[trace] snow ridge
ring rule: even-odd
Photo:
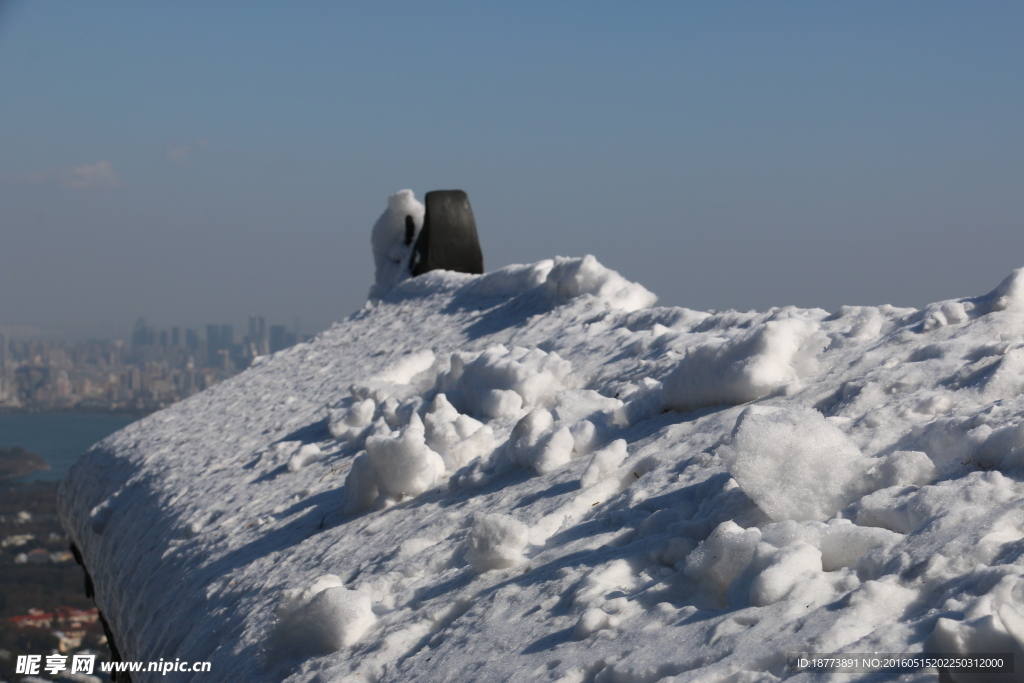
[[[787,671],[786,652],[1013,652],[1024,662],[1024,290],[1019,269],[988,295],[931,304],[920,311],[879,306],[710,313],[654,306],[654,295],[587,256],[512,266],[481,276],[439,272],[391,283],[360,311],[312,341],[272,356],[230,381],[133,424],[87,452],[61,487],[61,514],[95,581],[98,601],[127,659],[205,659],[237,680],[292,681],[529,680],[618,682],[819,680],[815,674]],[[904,680],[935,680],[936,673],[920,672]],[[953,671],[954,681],[978,680]]]

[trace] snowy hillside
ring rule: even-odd
[[[710,313],[654,306],[655,296],[587,257],[508,267],[479,277],[438,271],[399,284],[313,341],[274,355],[230,381],[132,425],[86,453],[62,486],[62,514],[96,584],[97,598],[126,660],[210,660],[220,681],[526,681],[600,682],[828,680],[820,674],[787,672],[786,652],[1014,652],[1024,667],[1024,270],[1016,271],[988,295],[933,304],[919,311],[881,306]],[[835,674],[834,680],[897,680],[897,675]],[[933,669],[898,680],[938,681]],[[958,673],[957,681],[993,679]]]

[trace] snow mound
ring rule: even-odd
[[[514,347],[510,350],[502,345],[496,345],[479,354],[455,353],[450,357],[450,369],[437,378],[437,389],[451,395],[454,402],[466,411],[476,410],[482,416],[493,418],[520,415],[523,408],[549,407],[553,404],[555,393],[565,387],[571,376],[571,364],[554,353],[546,353],[542,350]]]
[[[60,488],[61,516],[95,583],[97,600],[126,659],[208,661],[238,681],[360,680],[745,681],[817,680],[815,673],[788,671],[786,653],[929,652],[956,654],[1000,650],[1024,656],[1024,278],[1018,270],[988,295],[934,303],[917,311],[886,306],[709,312],[653,307],[654,296],[592,258],[558,258],[477,275],[438,271],[388,284],[366,307],[307,343],[276,354],[231,380],[133,424],[84,454]],[[375,230],[374,244],[387,246],[377,274],[404,258],[404,215],[415,215],[415,197],[399,192]],[[950,671],[951,681],[981,680],[969,672]],[[935,680],[935,672],[916,672],[905,680]]]
[[[603,266],[592,254],[581,257],[558,257],[527,265],[511,265],[472,279],[452,274],[441,276],[453,279],[464,279],[467,295],[483,298],[518,296],[534,290],[551,301],[562,302],[581,297],[593,297],[613,309],[630,312],[653,306],[658,297],[638,283],[631,282],[615,271]],[[401,284],[400,293],[419,293],[424,280],[417,278]]]
[[[613,308],[625,311],[634,311],[652,306],[658,298],[639,284],[630,282],[614,271],[603,267],[592,254],[581,258],[556,258],[543,286],[556,297],[565,299],[588,295],[595,296]]]
[[[1024,309],[1024,268],[1019,268],[1001,282],[986,298],[989,302],[991,311],[1019,311]]]
[[[796,318],[769,321],[744,333],[728,339],[715,339],[687,349],[686,355],[664,381],[663,406],[674,410],[689,411],[713,405],[734,405],[748,402],[768,395],[798,380],[812,376],[818,370],[817,355],[828,343],[815,321]]]
[[[282,658],[330,653],[354,644],[375,620],[369,596],[361,592],[345,589],[340,578],[334,575],[325,575],[315,581],[305,590],[291,590],[283,592],[276,612],[280,620],[274,634],[271,648],[275,657]]]
[[[408,424],[398,436],[372,436],[366,440],[367,459],[374,475],[373,480],[378,492],[396,501],[423,493],[436,485],[445,468],[443,459],[426,445],[424,424],[414,412]]]

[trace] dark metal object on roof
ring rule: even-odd
[[[476,274],[483,273],[483,257],[479,242],[473,213],[466,193],[461,190],[440,190],[428,192],[425,197],[426,211],[423,225],[415,244],[409,270],[415,276],[437,269]]]

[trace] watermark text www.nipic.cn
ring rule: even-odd
[[[66,671],[72,673],[93,674],[96,668],[103,673],[126,672],[155,672],[163,675],[174,672],[208,672],[212,669],[210,662],[184,662],[179,659],[144,662],[100,662],[97,668],[95,655],[76,654],[71,656],[54,654],[45,656],[39,655],[18,655],[15,674],[34,675],[44,672],[53,675]]]
[[[36,675],[40,673],[40,669],[52,675],[68,670],[72,673],[92,674],[95,662],[95,655],[72,655],[70,665],[68,667],[68,655],[47,655],[43,664],[43,655],[19,655],[16,661],[16,674]]]

